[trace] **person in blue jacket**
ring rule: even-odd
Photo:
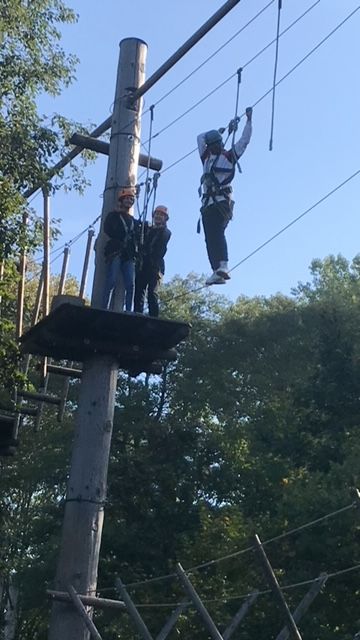
[[[103,308],[107,309],[111,308],[112,296],[121,276],[122,276],[125,290],[125,311],[132,311],[135,283],[135,265],[137,253],[138,223],[133,217],[133,207],[136,195],[136,187],[127,186],[120,189],[118,193],[118,204],[117,209],[109,212],[105,219],[103,229],[109,239],[105,246],[104,253],[106,264],[106,274],[103,298]]]

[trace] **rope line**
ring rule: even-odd
[[[319,524],[348,511],[358,508],[358,504],[356,500],[351,503],[334,511],[328,513],[322,516],[291,529],[261,542],[263,546],[270,544],[278,540],[288,537],[311,527]],[[185,569],[187,573],[191,573],[232,558],[242,555],[251,551],[255,548],[252,545],[237,551]],[[174,572],[167,574],[125,584],[126,587],[136,587],[174,578],[177,574]],[[101,589],[102,592],[113,590],[113,587]]]
[[[275,99],[276,81],[278,61],[279,43],[280,21],[281,16],[282,0],[278,0],[277,25],[276,45],[275,50],[274,74],[273,77],[272,100],[271,120],[269,150],[272,151],[273,145],[274,120],[275,108]]]
[[[254,594],[254,592],[249,592],[245,594],[237,594],[223,598],[207,599],[202,599],[202,602],[209,604],[214,603],[225,603],[229,601],[245,599]],[[315,578],[297,582],[298,583],[292,583],[288,585],[280,585],[281,590],[284,591],[310,585],[320,581],[322,578],[318,576]],[[360,564],[358,564],[341,570],[329,573],[326,573],[327,579],[329,579],[352,572],[360,569]],[[147,604],[135,604],[139,608],[155,608],[175,607],[180,606],[181,603],[149,603]],[[257,595],[264,595],[273,593],[271,589],[264,589],[266,590],[256,591]],[[193,601],[187,601],[184,605],[189,606],[193,605]]]
[[[199,65],[194,69],[171,89],[167,92],[154,103],[153,106],[157,106],[159,104],[174,92],[178,88],[181,86],[199,70],[204,66],[223,49],[257,19],[264,12],[276,1],[274,0],[269,0],[271,1],[267,4],[232,36]],[[119,132],[122,132],[129,126],[135,122],[134,118],[126,124]],[[150,108],[143,111],[142,116],[143,116],[150,112]],[[140,144],[145,148],[148,141]],[[317,0],[316,5],[321,1]]]
[[[164,603],[149,603],[145,604],[137,603],[136,608],[175,608],[181,604],[188,606],[194,605],[191,600],[186,602]],[[230,595],[223,598],[211,599],[201,599],[205,603],[225,603],[229,601],[245,599],[252,595],[255,591],[251,591],[246,593],[240,594]],[[304,586],[310,585],[320,581],[323,576],[318,576],[315,578],[301,581],[285,585],[280,585],[282,591],[294,589]],[[360,569],[360,563],[349,567],[332,572],[323,572],[328,579],[351,573]],[[99,594],[111,591],[114,592],[118,592],[115,586],[97,590],[95,591]],[[266,589],[255,592],[259,595],[264,595],[272,593],[271,589]],[[171,577],[177,577],[177,574],[171,574]]]
[[[208,62],[214,57],[231,42],[239,35],[259,17],[263,13],[276,1],[274,0],[269,0],[271,1],[267,4],[232,36],[199,65],[191,72],[171,89],[155,102],[155,106],[162,102],[166,98],[174,92],[178,88],[181,86]]]
[[[339,190],[349,182],[360,174],[360,169],[359,169],[331,190],[315,203],[287,224],[265,241],[259,245],[231,268],[229,272],[233,271],[243,264],[256,254],[291,227],[322,203]],[[208,285],[202,285],[189,291],[184,292],[167,299],[165,298],[164,302],[168,303],[182,298],[188,295],[196,293],[204,289],[208,288]]]
[[[153,135],[156,137],[175,124],[181,119],[205,101],[229,82],[235,77],[237,72],[234,72],[223,81],[204,96],[176,118],[160,130]],[[321,1],[318,0],[312,5],[279,34],[279,39],[294,26],[312,10]],[[242,69],[244,69],[254,61],[276,42],[276,38],[274,38],[253,56],[252,58],[242,65]]]
[[[327,199],[349,182],[353,179],[360,174],[360,169],[359,169],[329,192],[306,210],[282,228],[267,240],[260,245],[245,257],[233,266],[230,271],[234,270],[253,256],[292,226]]]

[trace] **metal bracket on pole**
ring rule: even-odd
[[[97,629],[95,625],[89,616],[79,596],[72,585],[68,585],[67,589],[72,602],[90,633],[91,637],[95,640],[103,640]]]
[[[255,545],[255,550],[258,556],[266,577],[283,614],[291,636],[295,640],[302,640],[300,633],[284,597],[279,584],[264,550],[259,537],[256,534],[254,539]]]
[[[178,563],[176,568],[177,574],[182,585],[184,589],[188,595],[191,599],[195,607],[199,614],[202,618],[213,640],[223,640],[223,638],[216,626],[207,610],[193,586],[185,572],[180,563]]]
[[[140,634],[144,640],[153,640],[152,636],[131,598],[127,591],[125,586],[122,582],[118,576],[115,581],[116,586],[126,606],[127,610],[135,625]]]
[[[222,635],[224,640],[228,640],[232,635],[240,623],[246,615],[254,602],[255,602],[259,594],[258,589],[251,594],[249,596],[241,606],[237,613],[235,615]]]
[[[309,590],[305,595],[292,615],[295,622],[298,623],[302,616],[306,613],[310,606],[325,584],[328,578],[328,575],[324,573],[325,574],[320,574],[319,578],[313,584]],[[275,640],[288,640],[290,634],[289,633],[288,627],[284,627],[280,633]]]

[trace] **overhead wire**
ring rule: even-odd
[[[277,535],[262,541],[262,546],[268,545],[276,541],[283,539],[310,528],[346,512],[358,508],[358,501],[354,500],[352,503],[328,513],[324,515],[281,533]],[[191,573],[239,556],[254,550],[254,546],[250,545],[239,550],[199,564],[190,567],[186,569],[186,573]],[[128,583],[125,586],[129,588],[146,585],[174,578],[177,574],[174,572],[166,574]],[[100,589],[101,592],[110,591],[114,587]]]
[[[360,168],[332,189],[312,205],[292,220],[253,250],[233,266],[229,271],[230,273],[243,264],[291,227],[326,200],[348,183],[360,174]],[[196,293],[208,287],[209,286],[204,284],[198,287],[166,299],[163,301],[170,302],[183,298],[191,294]]]
[[[202,602],[207,604],[218,603],[225,603],[230,601],[246,599],[247,598],[255,593],[259,596],[262,595],[266,595],[272,593],[271,588],[258,591],[252,591],[245,593],[226,596],[222,598],[201,598]],[[188,602],[158,603],[136,603],[136,608],[173,608],[181,605],[186,606],[193,606],[193,601],[186,601]],[[310,585],[320,581],[323,576],[318,576],[318,577],[293,583],[286,585],[280,585],[282,591],[294,589],[301,587]],[[360,570],[360,563],[349,567],[332,572],[324,572],[327,579],[331,579],[335,577],[343,575]],[[116,591],[115,586],[111,590]]]
[[[156,106],[173,93],[177,89],[181,86],[214,57],[239,35],[259,17],[275,2],[275,0],[271,0],[267,4],[244,25],[224,43],[209,56],[199,65],[186,76],[171,89],[167,92],[159,99],[154,103]]]
[[[270,135],[269,146],[269,150],[272,151],[273,145],[274,120],[275,110],[275,101],[276,85],[277,69],[278,63],[279,41],[280,23],[282,4],[282,0],[278,0],[277,25],[276,45],[275,52],[274,73],[273,78],[272,99],[271,120]]]
[[[186,76],[156,101],[153,104],[154,107],[158,105],[189,79],[199,70],[204,66],[238,36],[270,7],[276,0],[271,0],[261,9],[244,25],[225,42],[209,56],[199,65],[196,67]],[[120,132],[124,131],[129,126],[135,122],[135,118],[134,118],[121,128]],[[143,116],[150,112],[151,107],[150,107],[143,111],[142,116]],[[144,148],[148,141],[141,144]],[[316,5],[321,1],[317,0]]]
[[[153,135],[154,138],[158,136],[171,127],[205,101],[229,82],[237,75],[237,71],[229,76],[223,81],[190,107]],[[279,38],[280,38],[291,29],[319,4],[320,0],[316,0],[313,4],[289,25],[279,34]],[[242,65],[242,69],[246,68],[276,42],[277,38],[274,38],[251,58],[247,62]]]

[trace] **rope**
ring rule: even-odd
[[[142,222],[141,226],[140,243],[140,251],[143,246],[144,242],[145,223],[147,216],[148,207],[152,192],[154,186],[150,191],[150,187],[151,179],[149,178],[150,168],[150,160],[152,137],[152,132],[154,116],[154,104],[150,108],[150,120],[148,145],[148,157],[147,162],[145,184],[144,195],[144,199],[143,210],[141,218]]]
[[[350,504],[328,513],[320,517],[310,521],[277,535],[262,542],[263,547],[276,541],[290,536],[335,517],[338,515],[358,507],[357,500],[356,500]],[[251,545],[238,551],[217,558],[185,569],[187,573],[191,573],[232,558],[242,555],[251,551],[255,548]],[[176,572],[163,575],[134,582],[128,583],[127,582],[126,587],[132,587],[141,586],[158,582],[176,577]],[[101,589],[102,592],[113,590],[113,587]]]
[[[229,601],[245,599],[252,595],[255,592],[250,592],[245,594],[237,594],[232,596],[228,596],[224,598],[210,599],[202,599],[203,602],[208,604],[215,603],[225,603]],[[317,577],[312,579],[301,581],[296,583],[292,583],[288,585],[281,585],[281,590],[284,591],[310,585],[320,581],[322,577]],[[349,573],[360,569],[360,564],[357,564],[345,569],[330,573],[325,572],[328,579]],[[136,606],[140,608],[150,607],[171,607],[173,608],[179,606],[183,603],[153,603],[147,604],[137,604]],[[267,590],[256,591],[257,595],[264,595],[272,593],[272,589],[265,589]],[[188,601],[183,605],[189,606],[193,606],[193,601]]]
[[[269,144],[269,150],[272,151],[273,145],[274,120],[275,106],[275,96],[276,82],[278,59],[279,42],[280,22],[282,4],[282,0],[278,0],[277,26],[276,44],[275,51],[274,76],[273,74],[272,102],[271,125],[270,139]]]
[[[190,606],[194,605],[192,601],[187,602],[167,603],[150,603],[144,604],[138,603],[135,605],[139,608],[175,608],[181,605]],[[223,598],[211,599],[202,599],[203,602],[208,604],[213,603],[225,603],[229,601],[245,599],[252,595],[254,591],[241,594],[237,594]],[[301,581],[285,585],[281,585],[281,590],[284,591],[310,585],[320,581],[323,576],[318,576],[315,578]],[[360,563],[349,567],[332,572],[324,572],[327,579],[329,579],[350,573],[351,573],[360,569]],[[116,587],[108,587],[97,591],[99,594],[111,591],[116,592],[117,591]],[[271,589],[264,589],[266,590],[256,591],[257,595],[264,595],[272,593]],[[171,575],[166,577],[177,577],[177,574],[169,574]]]
[[[360,9],[360,4],[341,22],[316,45],[295,65],[283,76],[275,84],[276,87],[288,77],[302,64],[336,32]],[[236,73],[235,72],[197,102],[191,107],[167,125],[152,137],[158,136],[177,122],[194,109],[221,88],[233,78],[235,77]],[[180,159],[174,162],[163,170],[162,174],[170,168],[171,168],[180,162],[186,157],[197,151],[196,147]],[[252,105],[253,107],[260,103],[264,99],[272,92],[273,88],[273,86]],[[254,60],[257,55],[249,62],[243,65],[243,69]],[[266,48],[276,40],[273,40]],[[280,34],[281,36],[285,31]]]
[[[359,169],[346,179],[335,187],[315,203],[299,215],[261,244],[231,268],[229,272],[233,271],[260,251],[305,216],[349,182],[360,174],[360,169]],[[174,300],[180,299],[186,296],[197,292],[208,287],[208,285],[202,285],[202,286],[186,292],[177,295],[165,300],[165,302],[170,302]]]
[[[267,9],[276,1],[274,0],[269,0],[271,1],[267,4],[254,16],[232,36],[191,72],[171,89],[160,98],[154,105],[157,105],[170,95],[190,78],[208,62],[214,57],[249,26]]]

